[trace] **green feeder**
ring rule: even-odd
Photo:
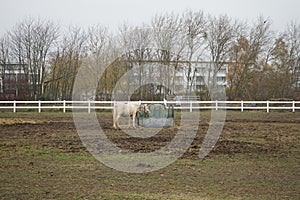
[[[144,127],[160,128],[165,127],[173,127],[174,125],[174,107],[172,106],[170,106],[166,108],[164,105],[160,104],[150,104],[149,106],[150,114],[145,113],[144,111],[140,111],[137,116],[137,125]]]

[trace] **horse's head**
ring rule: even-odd
[[[143,112],[149,115],[151,112],[149,108],[148,104],[145,104],[141,105],[141,111],[145,111]]]

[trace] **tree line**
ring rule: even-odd
[[[227,77],[226,95],[231,100],[262,100],[278,98],[294,98],[299,96],[300,80],[300,24],[291,21],[284,30],[278,31],[272,30],[272,20],[259,15],[254,22],[249,22],[233,19],[226,15],[215,16],[199,11],[186,10],[182,13],[167,13],[154,15],[150,22],[135,26],[123,24],[117,32],[110,31],[108,27],[100,25],[95,25],[85,29],[76,26],[62,27],[52,21],[30,18],[26,18],[0,37],[0,64],[17,63],[28,65],[24,69],[26,80],[31,83],[30,94],[31,98],[55,100],[60,99],[71,100],[75,81],[79,70],[86,69],[81,84],[87,93],[92,90],[96,91],[95,96],[100,99],[107,99],[118,83],[126,89],[126,81],[119,83],[119,79],[134,66],[139,66],[136,81],[139,86],[143,86],[143,81],[146,76],[150,79],[154,72],[165,76],[163,85],[170,91],[175,87],[175,74],[168,74],[169,67],[176,70],[182,70],[185,77],[185,95],[192,94],[196,81],[196,68],[192,64],[198,61],[207,61],[211,63],[206,72],[209,78],[206,84],[210,87],[216,86],[216,77],[218,72],[225,63],[229,63]],[[137,98],[147,95],[147,91],[153,91],[149,85],[137,93]],[[157,69],[151,61],[167,66]],[[160,89],[160,94],[165,91]]]

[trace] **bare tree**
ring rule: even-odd
[[[76,75],[81,65],[83,56],[85,55],[85,48],[86,34],[81,28],[77,27],[69,27],[69,29],[62,38],[60,47],[56,51],[51,61],[50,71],[48,83],[48,94],[56,94],[49,98],[55,99],[59,99],[70,100],[72,97],[73,88],[76,76]]]
[[[146,62],[144,61],[149,60],[151,52],[152,32],[150,28],[145,26],[139,27],[131,27],[125,24],[120,28],[120,34],[119,41],[120,45],[123,50],[122,55],[127,66],[125,72],[135,66],[134,70],[138,70],[136,71],[137,77],[131,77],[133,78],[127,77],[127,78],[132,80],[127,80],[127,84],[124,85],[124,91],[128,96],[131,87],[134,87],[134,85],[138,85],[139,89],[138,99],[143,99],[143,86],[145,82],[149,77],[152,74],[147,72],[152,71],[150,66],[145,67]],[[135,83],[134,79],[137,79],[137,83]]]
[[[295,88],[295,92],[294,96],[299,98],[300,96],[300,23],[296,24],[295,22],[291,22],[287,27],[287,29],[284,34],[284,39],[287,45],[288,55],[288,59],[287,63],[292,74],[291,83],[291,85]]]
[[[109,50],[108,46],[110,42],[109,34],[107,28],[98,24],[99,25],[92,26],[88,29],[87,36],[87,51],[88,55],[84,60],[82,67],[83,70],[85,70],[84,77],[85,82],[81,84],[86,86],[86,92],[88,91],[92,92],[96,99],[103,99],[103,95],[106,95],[107,91],[103,94],[99,91],[100,87],[100,75],[104,73],[106,67],[109,63],[108,57]],[[105,84],[107,83],[105,80]]]
[[[253,80],[257,77],[258,71],[262,71],[268,62],[271,50],[272,38],[273,38],[272,33],[270,29],[271,24],[270,21],[261,16],[260,16],[254,25],[248,29],[247,33],[239,36],[235,43],[231,46],[230,57],[231,64],[229,70],[228,76],[229,84],[228,89],[229,93],[228,94],[230,99],[253,99],[255,94],[252,89],[257,88],[257,83],[254,88],[252,87],[257,80]]]
[[[0,93],[0,98],[5,99],[5,95],[2,94],[4,91],[4,84],[5,68],[6,64],[9,63],[10,58],[9,54],[10,50],[10,42],[8,37],[6,36],[8,35],[4,35],[4,36],[0,38],[0,65],[2,65],[0,69]],[[1,97],[2,95],[4,96],[2,97]]]
[[[9,38],[7,35],[4,35],[4,36],[0,38],[0,64],[4,64],[5,66],[5,64],[11,62],[9,61],[10,59],[10,44],[11,46]]]
[[[165,81],[165,83],[160,83],[169,89],[175,90],[175,74],[170,74],[169,71],[170,66],[170,61],[173,61],[175,69],[173,72],[175,73],[179,67],[178,62],[182,58],[182,54],[186,46],[186,42],[184,34],[183,23],[183,18],[173,13],[171,14],[159,15],[155,15],[151,22],[151,26],[153,30],[153,36],[155,45],[160,51],[160,59],[163,64],[167,66],[166,68],[162,68],[160,72],[159,72]],[[166,97],[168,94],[161,94]]]
[[[52,45],[57,38],[58,34],[59,27],[52,22],[48,21],[36,20],[32,18],[27,18],[22,22],[17,25],[14,30],[9,33],[10,38],[12,42],[12,51],[16,59],[20,63],[27,64],[28,68],[24,69],[26,73],[26,77],[32,85],[32,94],[35,98],[43,96],[43,85],[45,80],[46,70],[46,65],[49,52]]]
[[[182,36],[186,42],[185,53],[184,58],[187,62],[187,66],[185,70],[184,69],[187,81],[186,93],[187,95],[191,93],[194,84],[196,71],[197,69],[196,67],[192,68],[192,61],[196,61],[200,59],[201,58],[204,47],[204,43],[206,38],[205,28],[206,24],[206,20],[202,11],[196,12],[194,12],[190,10],[189,10],[184,13],[183,17],[182,17],[184,22],[183,25],[183,29],[184,31]]]
[[[221,15],[216,17],[209,15],[208,18],[208,22],[206,28],[206,32],[205,37],[206,35],[207,48],[210,58],[211,64],[208,70],[208,86],[212,88],[217,88],[217,74],[223,65],[228,59],[228,55],[232,45],[232,42],[236,36],[236,34],[240,32],[239,27],[240,29],[240,24],[231,20],[227,15]]]

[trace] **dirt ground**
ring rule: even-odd
[[[300,133],[300,118],[298,113],[287,115],[283,113],[258,113],[260,116],[253,115],[250,119],[245,116],[238,118],[243,114],[251,116],[250,113],[228,112],[222,135],[211,154],[223,154],[267,152],[274,152],[287,153],[284,144],[279,144],[282,142],[290,144],[295,147],[291,144],[299,142],[299,138],[297,132]],[[66,114],[58,115],[51,113],[47,116],[44,112],[42,118],[38,113],[32,114],[21,116],[15,118],[11,113],[9,117],[5,117],[0,118],[1,134],[1,145],[6,146],[25,146],[48,147],[61,149],[67,152],[77,152],[85,149],[79,137],[76,133],[76,128],[72,119],[72,114]],[[129,149],[134,152],[150,152],[158,149],[170,142],[173,138],[178,130],[178,125],[180,121],[179,117],[175,117],[175,128],[164,128],[158,132],[154,137],[146,138],[147,139],[128,136],[121,130],[115,130],[112,126],[112,116],[109,112],[98,113],[98,119],[101,127],[109,138],[121,148]],[[198,154],[204,137],[209,126],[210,117],[209,113],[203,113],[199,125],[197,135],[189,150],[184,154],[183,158],[193,158],[198,159]],[[253,141],[250,136],[260,135],[256,140],[262,139],[264,142]],[[135,131],[145,131],[148,129],[140,127]],[[238,137],[246,138],[244,140]],[[245,140],[248,136],[249,140]]]
[[[56,183],[47,180],[44,176],[50,178],[55,175],[63,176],[61,167],[62,161],[67,167],[70,155],[72,165],[84,162],[86,166],[98,166],[83,145],[76,131],[71,113],[60,113],[54,112],[44,113],[22,112],[18,113],[0,112],[0,146],[2,160],[1,165],[1,182],[0,199],[37,199],[41,198],[50,199],[62,199],[75,197],[79,199],[97,199],[99,196],[93,187],[89,187],[88,191],[84,190],[78,186],[86,184],[86,180],[77,180],[75,189],[69,189],[74,192],[66,196],[62,195],[66,189],[71,187],[66,185],[75,183],[71,181],[66,181],[67,177],[61,177],[58,181],[64,180],[64,187],[54,187]],[[276,177],[277,184],[290,182],[291,186],[283,186],[277,185],[276,190],[285,189],[285,191],[278,191],[278,195],[272,196],[273,186],[269,188],[269,192],[249,188],[242,191],[230,192],[224,196],[219,195],[225,191],[214,190],[210,193],[198,191],[192,191],[191,197],[203,196],[203,198],[217,197],[221,199],[235,197],[242,198],[247,196],[258,197],[266,192],[263,198],[282,197],[289,199],[298,199],[300,190],[299,185],[300,174],[295,163],[300,163],[299,153],[300,149],[300,113],[282,112],[233,112],[227,112],[226,121],[222,134],[214,149],[206,158],[207,162],[218,158],[237,159],[241,156],[257,157],[258,161],[267,165],[268,161],[264,161],[265,157],[272,159],[276,158],[280,166],[278,170],[270,171],[264,176]],[[180,118],[178,112],[175,116],[175,127],[162,129],[159,133],[152,137],[146,139],[131,137],[118,130],[112,129],[112,115],[108,112],[99,112],[97,116],[101,126],[107,136],[120,147],[136,152],[149,152],[159,149],[170,142],[179,128]],[[198,154],[204,137],[209,126],[210,118],[210,112],[201,112],[201,118],[196,137],[186,153],[181,158],[182,162],[199,162]],[[120,194],[105,196],[105,191],[112,191],[111,187],[102,190],[103,197],[98,199],[122,199],[124,192],[129,195],[128,199],[135,197],[136,193],[132,194],[132,190],[124,186],[119,186]],[[153,198],[138,195],[136,199],[158,199],[165,197],[172,199],[172,196],[154,196]],[[180,194],[186,194],[189,190],[185,187],[175,199],[187,199],[186,195],[180,198]],[[50,162],[53,170],[43,170],[44,162]],[[38,179],[34,182],[29,181],[33,168],[35,172],[33,176]],[[64,158],[46,157],[55,153]],[[40,189],[32,189],[29,183],[38,185]],[[149,188],[145,193],[156,193],[153,188]],[[286,172],[279,174],[273,174],[283,168]],[[79,170],[77,176],[88,176]],[[112,172],[101,165],[101,170]],[[138,193],[142,189],[132,189]],[[83,198],[80,193],[88,195]],[[138,128],[140,132],[145,128]],[[290,163],[280,163],[289,162],[284,159],[289,159]],[[259,165],[257,165],[263,168],[263,164]],[[18,176],[22,177],[18,181]],[[223,189],[228,190],[227,186]],[[161,195],[165,193],[160,191]],[[263,178],[262,174],[259,178]]]

